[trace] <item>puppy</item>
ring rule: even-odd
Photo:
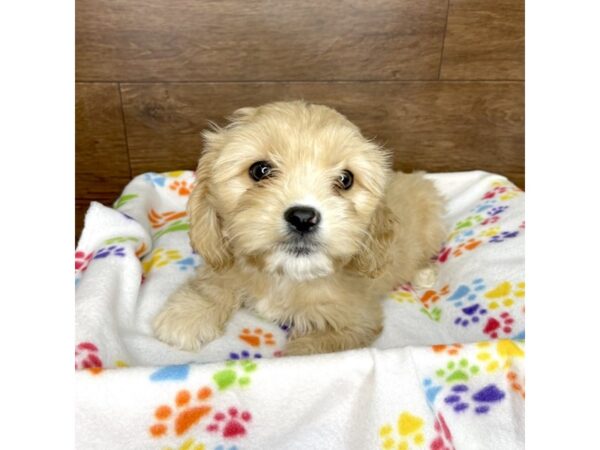
[[[197,169],[195,186],[188,202],[191,245],[206,261],[194,277],[171,296],[152,324],[157,338],[180,349],[192,351],[221,335],[230,316],[244,304],[266,319],[294,326],[284,354],[295,355],[331,352],[368,346],[381,332],[383,323],[380,297],[400,282],[418,281],[431,283],[434,273],[429,263],[444,238],[442,200],[431,183],[420,174],[393,173],[390,168],[390,154],[364,138],[357,127],[332,108],[297,101],[272,103],[256,108],[241,108],[234,113],[228,126],[204,132],[205,148]]]

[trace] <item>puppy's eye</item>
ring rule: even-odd
[[[252,164],[249,169],[249,173],[252,179],[259,181],[271,175],[273,169],[270,163],[266,161],[259,161]]]
[[[353,176],[352,172],[348,170],[344,170],[340,175],[337,181],[337,183],[338,187],[344,190],[348,190],[353,184]]]

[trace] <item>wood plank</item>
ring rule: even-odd
[[[180,169],[194,169],[201,150],[200,132],[211,119],[223,124],[223,118],[239,107],[257,105],[271,101],[303,98],[308,101],[330,105],[343,113],[360,127],[365,135],[382,143],[395,152],[395,168],[403,170],[454,171],[481,169],[508,175],[522,186],[524,178],[524,95],[522,82],[389,82],[350,83],[238,83],[122,84],[122,93],[132,170],[134,174],[150,171],[164,171]]]
[[[441,79],[450,80],[524,80],[524,0],[450,0],[447,29],[445,39],[441,72]]]
[[[78,80],[116,81],[244,81],[299,80],[437,79],[447,10],[447,0],[345,0],[324,2],[320,0],[171,0],[77,0],[76,31],[76,76]]]
[[[130,179],[130,173],[118,84],[113,83],[76,83],[76,233],[78,237],[83,225],[83,216],[92,199],[110,206]]]

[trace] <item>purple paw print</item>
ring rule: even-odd
[[[111,255],[118,256],[122,257],[125,256],[125,248],[120,246],[112,245],[112,246],[99,249],[96,253],[94,257],[94,259],[98,259],[105,258]]]
[[[507,209],[508,209],[508,206],[496,206],[498,207],[494,207],[488,210],[487,213],[489,216],[493,216],[498,215],[502,213]]]
[[[230,352],[229,357],[231,360],[250,359],[250,358],[259,359],[263,357],[260,353],[256,353],[252,354],[246,350],[244,350],[239,353],[234,352]]]
[[[519,233],[518,229],[517,231],[507,232],[509,231],[504,231],[499,234],[492,236],[492,237],[489,241],[489,242],[494,243],[498,243],[503,242],[507,239],[513,238],[517,236]]]
[[[462,314],[454,320],[454,324],[459,325],[466,327],[473,323],[478,323],[482,317],[487,314],[487,310],[478,303],[465,307],[460,310]]]
[[[476,414],[483,414],[488,413],[492,405],[496,404],[505,398],[505,393],[493,384],[489,384],[471,396],[471,399],[474,403],[474,410]],[[463,384],[459,384],[452,387],[450,395],[449,395],[444,398],[444,402],[452,407],[455,412],[461,412],[467,410],[470,406],[469,399],[467,398],[469,390],[468,386]]]

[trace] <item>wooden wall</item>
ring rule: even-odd
[[[395,168],[405,170],[451,171],[481,169],[504,174],[524,187],[524,0],[80,0],[76,0],[76,188],[77,234],[81,228],[83,215],[91,199],[111,204],[129,179],[142,172],[194,169],[202,146],[199,133],[211,119],[217,122],[237,108],[276,100],[302,98],[336,107],[362,128],[364,133],[395,151]]]

